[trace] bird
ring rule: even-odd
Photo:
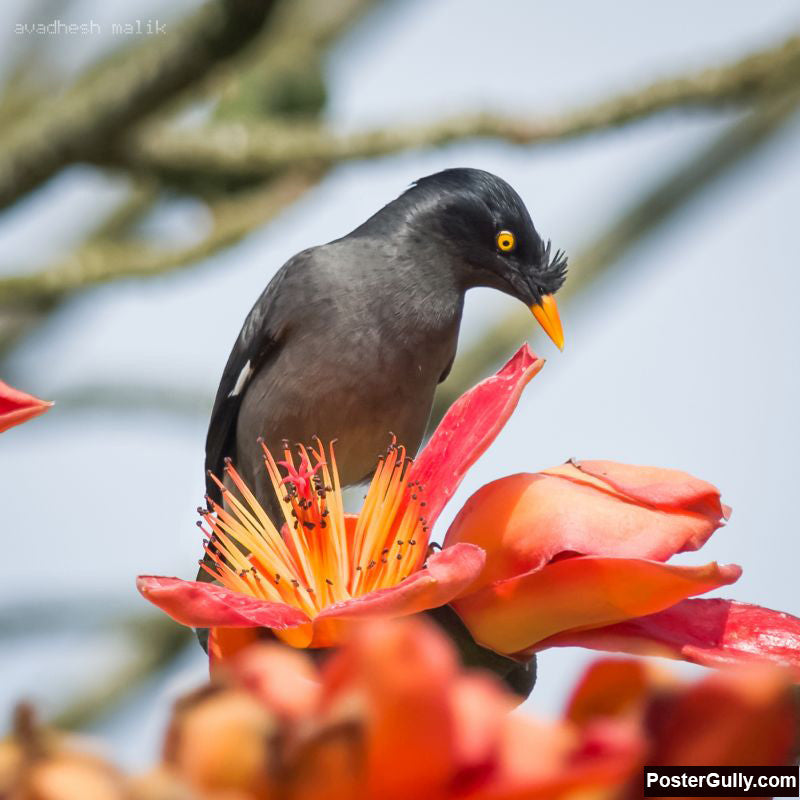
[[[224,368],[210,418],[205,457],[208,497],[222,504],[221,489],[211,476],[222,476],[228,458],[272,518],[278,519],[273,487],[264,466],[261,439],[272,452],[282,452],[284,442],[336,441],[336,459],[343,487],[367,481],[392,434],[413,456],[423,440],[437,385],[446,378],[454,362],[466,291],[476,287],[492,287],[525,303],[557,347],[563,350],[563,332],[554,296],[566,280],[567,258],[539,236],[521,196],[503,178],[475,168],[450,168],[422,178],[342,238],[303,250],[282,265],[248,313]]]

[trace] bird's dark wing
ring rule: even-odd
[[[247,317],[226,363],[213,406],[206,441],[206,489],[209,496],[221,503],[219,488],[208,475],[209,471],[221,478],[226,457],[235,458],[237,421],[243,397],[251,379],[278,351],[281,345],[283,322],[275,312],[276,298],[296,257],[278,272],[256,302]]]

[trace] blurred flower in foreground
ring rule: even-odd
[[[16,389],[0,380],[0,433],[47,411],[53,404]]]
[[[359,517],[343,514],[333,451],[301,449],[299,465],[288,452],[280,465],[266,452],[266,466],[281,500],[287,523],[280,535],[230,464],[226,474],[240,494],[224,490],[226,507],[205,515],[211,528],[207,550],[214,564],[210,570],[223,586],[150,576],[138,579],[141,593],[184,625],[212,628],[211,657],[226,657],[258,636],[258,627],[269,628],[294,647],[336,645],[353,619],[406,615],[451,604],[476,642],[487,649],[523,663],[544,646],[575,644],[610,650],[656,652],[706,664],[763,658],[800,667],[800,620],[785,614],[723,600],[686,600],[737,580],[742,570],[734,565],[675,566],[664,563],[675,553],[700,548],[729,515],[715,487],[683,472],[598,461],[573,462],[540,473],[511,475],[484,486],[469,499],[445,536],[442,552],[426,556],[428,532],[470,466],[487,448],[510,415],[525,385],[544,363],[524,346],[499,373],[467,392],[450,409],[413,465],[409,467],[402,449],[393,446],[378,468]]]
[[[647,662],[606,659],[592,664],[573,693],[566,715],[567,720],[579,726],[627,719],[641,729],[643,737],[643,766],[792,766],[797,759],[797,732],[800,718],[791,672],[766,664],[750,664],[715,672],[697,683],[688,686]],[[620,797],[642,797],[642,771],[637,769],[630,784]]]
[[[126,800],[130,798],[122,774],[97,756],[82,749],[77,739],[38,725],[29,706],[21,705],[16,709],[12,734],[0,742],[0,799],[9,800]]]
[[[167,738],[164,765],[150,779],[163,786],[170,774],[204,797],[359,800],[474,798],[531,798],[604,797],[627,779],[642,757],[640,733],[629,720],[545,723],[510,712],[516,703],[489,675],[462,671],[450,642],[432,625],[417,619],[387,624],[372,623],[361,627],[327,662],[319,675],[306,655],[275,644],[256,644],[226,664],[227,679],[180,702]]]
[[[517,700],[486,672],[462,670],[452,643],[431,622],[416,618],[356,625],[347,640],[318,669],[306,653],[274,642],[254,644],[225,662],[214,681],[178,701],[164,741],[162,763],[146,775],[129,779],[99,758],[79,749],[75,739],[36,725],[27,706],[18,710],[12,735],[0,741],[0,796],[9,800],[321,800],[534,800],[624,800],[641,796],[642,765],[788,765],[794,762],[798,716],[790,673],[771,665],[739,665],[689,686],[644,662],[608,659],[592,664],[575,690],[562,721],[546,722],[513,712]]]

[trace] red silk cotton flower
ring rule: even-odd
[[[174,790],[169,796],[251,800],[405,800],[411,796],[431,800],[512,800],[516,798],[568,799],[577,797],[612,798],[637,769],[644,753],[642,731],[627,719],[546,722],[510,713],[516,702],[489,674],[462,670],[450,641],[434,626],[417,619],[388,623],[365,623],[319,670],[305,654],[272,644],[258,643],[226,662],[215,683],[180,702],[169,730],[160,777],[172,777]]]
[[[666,563],[673,554],[700,548],[729,515],[715,486],[682,472],[597,461],[572,462],[538,473],[507,476],[482,487],[466,503],[446,534],[442,551],[433,555],[427,546],[429,531],[471,465],[486,450],[511,414],[524,387],[544,364],[525,346],[497,373],[463,395],[450,409],[413,465],[395,444],[379,464],[360,515],[343,514],[333,449],[301,448],[297,463],[289,451],[279,463],[265,450],[265,462],[287,522],[278,531],[231,465],[225,471],[237,494],[222,487],[226,505],[206,514],[208,570],[222,586],[154,576],[140,576],[138,586],[143,595],[185,625],[211,628],[211,657],[224,658],[258,636],[257,628],[267,628],[297,648],[337,645],[355,620],[404,616],[450,604],[479,645],[522,662],[544,647],[572,645],[631,652],[652,652],[706,664],[764,659],[800,668],[800,620],[788,615],[731,601],[687,599],[736,581],[742,571],[735,565],[678,566]]]
[[[0,433],[45,412],[51,407],[52,403],[45,401],[14,388],[0,380]]]

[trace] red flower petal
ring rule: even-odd
[[[735,565],[721,566],[713,563],[698,567],[675,566],[641,559],[590,557],[576,557],[552,563],[543,569],[493,584],[479,591],[456,600],[452,604],[477,642],[500,653],[511,654],[542,648],[541,641],[564,631],[600,627],[665,609],[686,598],[734,582],[742,572]]]
[[[592,630],[560,634],[541,643],[541,648],[549,646],[581,646],[599,650],[654,654],[681,659],[707,666],[717,666],[742,662],[766,661],[800,670],[800,619],[786,613],[730,600],[714,599],[687,599],[664,611],[613,625]]]
[[[210,583],[183,580],[175,577],[149,576],[138,576],[137,587],[143,596],[178,622],[191,627],[218,628],[264,627],[281,630],[302,625],[309,622],[308,617],[298,609],[284,604],[265,601],[250,597]]]
[[[467,471],[491,444],[513,411],[525,386],[539,371],[546,362],[533,353],[527,345],[523,345],[504,367],[496,375],[486,379],[461,396],[450,408],[417,458],[410,471],[410,480],[417,480],[425,486],[427,507],[427,524],[432,524],[458,487]]]
[[[458,542],[472,542],[487,551],[487,566],[472,590],[543,567],[552,559],[562,553],[632,558],[665,561],[675,553],[699,548],[723,521],[718,489],[705,482],[675,470],[636,467],[608,462],[583,462],[579,465],[571,463],[536,474],[523,473],[502,478],[483,486],[470,497],[454,520],[445,537],[445,546]],[[599,478],[595,474],[627,479],[624,491]],[[655,505],[656,498],[662,501],[661,507]]]
[[[332,605],[322,610],[314,621],[315,626],[322,621],[359,618],[394,617],[409,615],[446,604],[472,583],[483,568],[486,554],[477,546],[466,544],[460,544],[443,550],[430,556],[426,566],[395,586],[376,590],[355,598]]]
[[[0,380],[0,433],[47,411],[53,404],[11,387]]]

